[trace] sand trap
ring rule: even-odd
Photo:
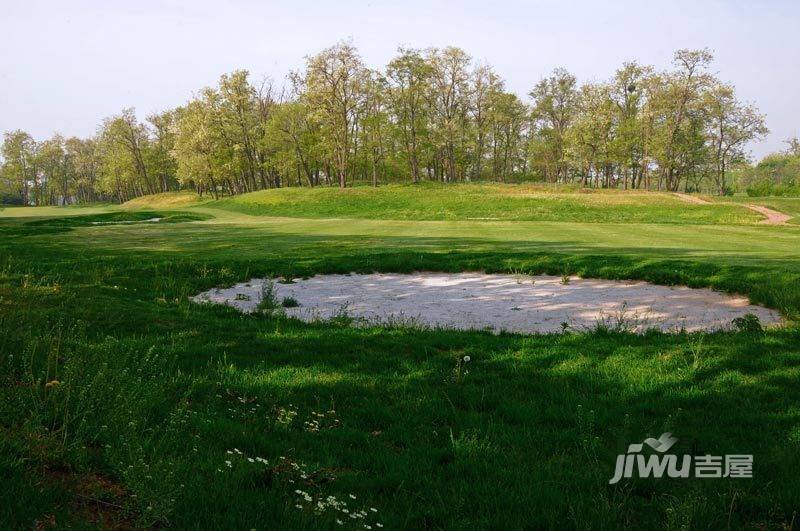
[[[779,323],[781,318],[778,312],[750,304],[746,298],[731,296],[707,289],[662,286],[641,282],[570,278],[569,283],[563,285],[561,277],[508,275],[473,273],[417,273],[413,274],[322,275],[288,284],[273,282],[278,302],[287,297],[295,298],[300,307],[283,309],[287,314],[306,321],[323,320],[344,314],[367,323],[398,323],[458,329],[484,329],[524,333],[543,333],[563,330],[564,324],[572,330],[592,329],[599,323],[639,331],[652,328],[668,331],[729,329],[734,318],[753,312],[765,324]],[[209,290],[194,297],[194,301],[226,304],[251,313],[261,300],[262,286],[270,280],[254,279],[229,288]]]

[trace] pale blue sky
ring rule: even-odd
[[[256,80],[267,74],[279,82],[289,70],[301,67],[303,58],[342,39],[351,38],[371,67],[384,66],[399,45],[418,47],[454,45],[491,64],[507,81],[508,87],[524,97],[532,85],[557,66],[565,66],[582,80],[607,79],[623,61],[634,59],[661,68],[667,67],[675,48],[711,47],[717,58],[713,68],[721,78],[735,84],[742,99],[754,102],[765,113],[772,133],[765,141],[751,146],[754,156],[785,148],[782,141],[800,132],[800,1],[630,1],[444,2],[411,0],[358,2],[341,0],[329,2],[219,0],[173,1],[70,1],[0,0],[0,131],[22,128],[41,139],[57,131],[67,135],[92,135],[101,119],[131,105],[141,116],[181,104],[202,86],[214,84],[220,74],[240,67],[250,70]]]

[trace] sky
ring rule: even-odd
[[[91,136],[103,118],[133,106],[140,117],[183,104],[202,87],[214,85],[221,74],[242,68],[249,70],[254,81],[267,76],[281,84],[289,71],[302,68],[304,58],[342,40],[352,40],[369,67],[384,67],[400,45],[414,48],[461,46],[478,61],[489,63],[505,79],[508,88],[525,97],[533,85],[557,67],[564,66],[584,82],[608,79],[623,62],[634,60],[666,70],[676,49],[709,47],[716,57],[712,70],[723,80],[733,84],[742,100],[753,103],[766,115],[771,134],[749,147],[754,158],[785,148],[785,140],[800,133],[800,0],[728,1],[535,1],[523,2],[357,1],[339,0],[329,2],[232,0],[41,1],[0,0],[0,132],[22,128],[39,140],[58,132],[67,136]]]

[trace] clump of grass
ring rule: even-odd
[[[235,300],[240,301],[248,301],[252,299],[249,295],[242,293],[237,293],[235,296]]]
[[[278,301],[277,294],[274,282],[270,280],[266,280],[262,286],[261,291],[261,297],[259,302],[256,307],[256,312],[268,315],[272,314],[281,307],[281,303]]]
[[[560,283],[563,285],[569,285],[571,278],[570,280],[570,276],[568,273],[564,273],[561,278],[561,279]]]
[[[294,298],[290,296],[288,297],[284,297],[281,303],[282,307],[287,308],[292,308],[299,307],[300,305],[298,301]]]
[[[763,333],[763,328],[758,317],[751,313],[749,313],[741,317],[738,317],[732,320],[732,324],[735,329],[741,332],[750,333]]]

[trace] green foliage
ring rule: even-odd
[[[582,83],[561,67],[532,87],[529,105],[506,88],[503,79],[488,65],[478,64],[461,48],[401,49],[382,71],[368,68],[351,42],[341,42],[307,58],[303,70],[290,74],[291,94],[278,93],[269,81],[255,86],[244,69],[221,75],[216,86],[203,88],[183,106],[139,120],[131,107],[103,121],[95,138],[85,139],[55,137],[38,143],[25,132],[15,131],[5,134],[0,189],[25,204],[60,204],[106,200],[121,202],[182,187],[218,198],[272,188],[434,181],[463,182],[480,180],[571,182],[583,187],[729,192],[731,168],[746,165],[746,144],[768,133],[759,110],[738,100],[734,89],[711,74],[712,55],[706,50],[677,50],[671,70],[659,72],[652,67],[627,62],[608,81]],[[787,161],[772,156],[764,160],[741,189],[765,179],[776,185],[794,187],[798,157],[789,149]]]
[[[739,331],[747,333],[762,333],[763,331],[760,321],[756,315],[748,313],[744,316],[735,318],[732,322],[733,326]]]
[[[299,302],[294,298],[292,297],[284,297],[281,302],[281,306],[285,308],[295,308],[300,306]]]

